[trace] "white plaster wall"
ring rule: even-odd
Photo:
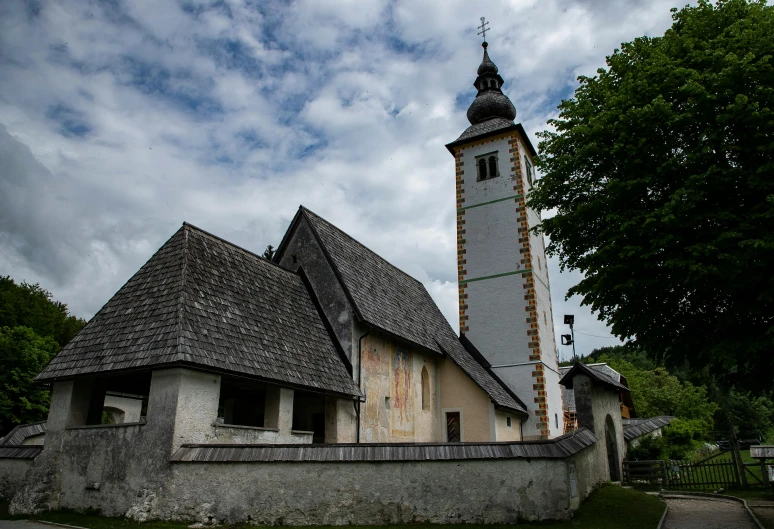
[[[142,404],[142,400],[111,395],[105,395],[104,407],[110,407],[119,409],[124,411],[123,423],[131,423],[138,422],[140,419]]]
[[[493,140],[488,140],[482,145],[477,145],[470,147],[464,148],[462,157],[464,172],[464,194],[465,202],[462,206],[467,206],[515,195],[516,193],[513,189],[513,179],[514,175],[511,167],[508,138],[501,138]],[[500,173],[499,177],[477,182],[477,174],[474,157],[497,150]]]
[[[157,495],[151,506],[150,517],[205,521],[211,516],[219,523],[249,523],[259,525],[353,525],[436,523],[507,524],[551,518],[566,518],[570,517],[566,460],[523,460],[470,460],[458,461],[358,463],[354,462],[230,463],[226,471],[212,472],[223,465],[200,463],[174,463],[171,484]]]
[[[495,410],[495,430],[496,432],[494,440],[498,442],[504,442],[521,441],[521,434],[520,423],[523,417],[511,413],[500,410]],[[507,427],[507,417],[511,417],[511,427]]]
[[[527,332],[529,325],[526,320],[529,315],[525,310],[526,305],[523,286],[524,280],[521,275],[511,275],[468,283],[466,288],[467,298],[467,322],[469,329],[466,335],[493,366],[529,361],[528,337]]]
[[[535,413],[540,404],[533,401],[539,397],[533,385],[537,382],[533,375],[535,363],[528,358],[535,352],[530,350],[526,307],[535,303],[541,358],[545,380],[545,401],[550,436],[561,435],[563,429],[561,395],[556,372],[558,368],[548,274],[543,237],[539,235],[519,233],[519,202],[512,198],[520,192],[507,136],[464,148],[462,152],[463,175],[462,194],[464,202],[463,246],[465,250],[462,279],[466,281],[499,274],[513,274],[500,277],[465,283],[465,314],[468,339],[481,351],[497,372],[522,399],[528,407],[531,416],[524,426],[524,436],[534,437],[541,433],[536,428],[538,419]],[[475,156],[497,150],[501,176],[478,182]],[[526,269],[533,270],[535,301],[525,300],[524,276],[512,273]],[[530,188],[526,175],[526,158],[530,156],[519,137],[519,159],[524,191],[528,193]],[[520,263],[524,256],[519,238],[529,237],[531,259],[526,263]],[[541,221],[536,211],[527,210],[527,222],[530,229]]]
[[[325,412],[326,416],[325,443],[353,443],[357,441],[357,419],[355,409],[355,404],[353,400],[328,396],[326,397]]]
[[[519,252],[521,246],[518,241],[519,235],[518,231],[519,223],[515,210],[517,206],[515,200],[506,200],[469,209],[465,211],[465,246],[466,250],[465,279],[472,279],[521,270],[527,267],[520,265],[521,256]]]
[[[154,371],[151,384],[151,393],[161,385],[168,385],[167,391],[177,390],[175,402],[174,416],[173,450],[185,443],[204,443],[215,436],[213,425],[216,420],[220,394],[220,375],[181,368],[159,371]]]
[[[21,444],[24,445],[41,446],[45,444],[45,433],[41,433],[41,434],[30,436],[24,439]]]
[[[547,410],[549,421],[550,436],[554,437],[564,434],[564,429],[562,391],[559,382],[561,378],[557,372],[544,367],[544,375],[545,381]]]
[[[538,362],[525,362],[521,365],[512,365],[493,369],[500,379],[504,381],[524,402],[529,412],[529,416],[522,426],[522,435],[525,440],[535,439],[541,436],[540,432],[537,428],[537,417],[534,413],[538,406],[534,401],[536,392],[533,388],[535,381],[532,374]]]
[[[311,444],[313,441],[313,432],[303,432],[292,430],[289,435],[281,435],[278,429],[243,426],[225,425],[216,424],[214,427],[214,438],[207,438],[207,442],[217,444],[226,444],[230,443],[237,444]]]

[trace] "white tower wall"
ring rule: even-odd
[[[503,134],[458,145],[454,148],[457,171],[458,272],[460,301],[460,328],[487,359],[496,373],[527,405],[530,415],[523,428],[524,438],[554,436],[563,434],[563,416],[549,286],[543,238],[528,231],[540,221],[538,213],[525,209],[525,195],[530,187],[526,174],[526,161],[531,157],[518,130],[513,128]],[[480,181],[477,177],[476,156],[497,153],[500,176]]]

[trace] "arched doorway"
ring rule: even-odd
[[[103,409],[103,414],[107,414],[109,420],[109,424],[120,424],[124,423],[125,417],[125,411],[115,407],[105,406]],[[105,417],[103,417],[104,422]]]
[[[605,431],[606,449],[609,469],[610,481],[620,481],[620,460],[618,452],[618,448],[617,437],[614,423],[611,416],[607,415],[605,423]]]

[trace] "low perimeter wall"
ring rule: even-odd
[[[163,519],[225,523],[251,523],[265,525],[315,525],[424,523],[504,523],[567,518],[593,488],[609,477],[596,465],[600,444],[593,433],[584,429],[551,441],[517,443],[380,445],[183,445],[169,460],[148,465],[134,449],[142,425],[121,428],[76,430],[67,432],[71,449],[65,453],[43,451],[24,478],[28,461],[0,460],[0,475],[14,474],[28,483],[26,487],[16,486],[11,511],[27,512],[43,508],[98,509],[108,516],[127,516],[136,520]]]

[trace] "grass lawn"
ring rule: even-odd
[[[654,529],[664,511],[665,504],[656,497],[637,491],[610,485],[606,485],[595,491],[589,496],[573,519],[560,522],[545,522],[532,525],[541,529]],[[47,521],[83,527],[91,529],[187,529],[188,523],[151,521],[142,524],[121,518],[109,518],[96,515],[71,512],[56,511],[37,515],[31,518]],[[447,528],[472,529],[473,525],[444,526],[424,524],[413,524],[401,526],[373,526],[373,529],[398,529]],[[0,503],[0,519],[22,519],[27,517],[11,517],[8,513],[8,503]],[[487,525],[487,529],[512,529],[513,525]],[[233,526],[238,527],[254,529],[256,526]],[[325,529],[342,529],[338,526]],[[360,529],[356,526],[349,526],[350,529]]]
[[[740,453],[744,463],[756,463],[756,466],[746,467],[748,472],[746,472],[748,483],[752,486],[761,484],[762,476],[759,464],[759,460],[751,458],[749,450],[741,450]],[[710,462],[731,461],[731,452],[723,452],[711,459]]]

